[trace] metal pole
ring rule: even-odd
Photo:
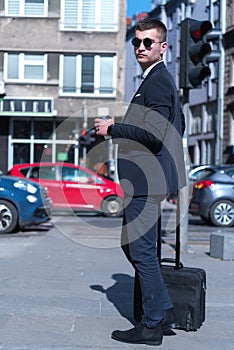
[[[82,110],[83,122],[83,126],[82,124],[83,129],[87,129],[88,125],[88,121],[87,110],[87,103],[85,99],[82,103]]]
[[[118,173],[117,165],[118,159],[118,144],[114,144],[114,162],[115,166],[114,175],[114,180],[115,182],[119,182]]]
[[[223,158],[223,120],[224,110],[223,112],[224,106],[224,83],[225,61],[225,52],[223,42],[223,35],[226,30],[226,1],[224,0],[220,4],[220,22],[221,32],[219,36],[219,54],[220,52],[219,61],[218,86],[217,93],[217,110],[216,133],[217,137],[216,142],[216,155],[215,164],[222,164]]]
[[[87,129],[88,125],[87,107],[87,105],[86,100],[84,100],[82,104],[83,123],[83,126],[82,124],[83,129]],[[83,156],[82,166],[86,167],[86,161],[87,151],[87,147],[85,146],[83,146],[83,151],[82,158]]]
[[[73,132],[74,147],[74,165],[78,165],[79,161],[79,131],[78,129],[74,129]]]
[[[180,190],[178,194],[179,198],[178,203],[179,207],[180,225],[179,230],[178,228],[177,233],[180,237],[180,245],[181,251],[186,252],[188,251],[188,222],[189,222],[188,218],[189,196],[189,182],[188,175],[189,167],[190,163],[188,153],[188,139],[189,135],[188,131],[189,115],[189,89],[183,89],[182,100],[182,105],[183,111],[185,118],[185,122],[186,126],[183,139],[184,153],[185,158],[186,176],[186,181],[187,185]],[[190,0],[185,8],[185,18],[192,17],[192,8],[194,4],[194,0]]]
[[[182,105],[183,111],[185,118],[185,122],[186,126],[183,139],[184,152],[186,172],[186,180],[187,185],[180,190],[178,194],[179,198],[178,197],[179,221],[180,225],[178,229],[176,229],[176,234],[180,236],[180,247],[181,251],[186,252],[188,251],[188,218],[189,196],[189,184],[188,175],[189,167],[188,144],[188,139],[189,135],[188,131],[189,115],[189,89],[183,89],[182,98]],[[192,16],[192,8],[194,1],[190,0],[185,8],[185,18]]]
[[[182,105],[185,118],[186,127],[183,140],[185,159],[186,173],[187,181],[187,185],[180,190],[178,196],[179,194],[178,206],[179,204],[180,220],[180,233],[181,251],[186,252],[188,249],[188,218],[189,196],[189,190],[188,169],[189,165],[188,148],[188,133],[189,111],[189,90],[187,89],[183,89]]]

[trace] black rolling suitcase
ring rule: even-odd
[[[189,331],[194,331],[200,328],[205,319],[205,306],[206,284],[206,271],[200,268],[188,267],[184,267],[180,260],[180,211],[179,196],[177,201],[176,224],[176,237],[175,258],[161,258],[161,215],[159,215],[158,224],[158,233],[157,252],[161,267],[161,272],[171,298],[173,304],[178,326],[177,328]],[[134,319],[139,322],[141,319],[142,314],[141,299],[141,295],[138,278],[135,278],[134,299]],[[161,211],[161,207],[159,204],[159,214]]]
[[[205,319],[205,306],[206,284],[206,271],[200,268],[188,267],[184,267],[180,260],[180,230],[179,195],[178,197],[176,219],[176,238],[175,259],[167,258],[161,259],[161,215],[158,222],[158,235],[157,250],[158,256],[161,266],[161,272],[173,304],[175,313],[177,318],[178,328],[188,331],[194,331],[200,328]],[[159,212],[161,212],[161,207],[159,207]]]

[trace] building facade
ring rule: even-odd
[[[1,120],[0,137],[2,152],[0,167],[4,172],[10,169],[13,164],[40,161],[43,154],[44,160],[52,161],[67,160],[67,148],[73,145],[82,128],[93,128],[93,118],[110,114],[116,117],[122,117],[122,105],[124,100],[125,62],[126,5],[124,0],[0,0],[0,23],[1,37],[0,60],[0,97],[0,116]],[[76,158],[70,160],[76,162]]]

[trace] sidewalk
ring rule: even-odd
[[[201,328],[195,332],[187,332],[180,330],[171,331],[169,335],[164,336],[163,343],[160,347],[153,347],[145,345],[129,345],[112,340],[109,336],[113,330],[131,328],[132,311],[133,271],[123,255],[120,248],[97,249],[80,245],[59,233],[53,228],[47,232],[25,238],[14,236],[9,244],[9,239],[1,237],[1,247],[0,257],[1,265],[0,288],[1,292],[0,305],[0,350],[80,350],[93,349],[97,350],[114,349],[129,349],[138,350],[143,349],[180,350],[184,349],[195,350],[233,350],[234,310],[234,262],[215,259],[209,256],[209,245],[191,246],[191,252],[181,254],[181,259],[184,265],[194,267],[200,267],[206,270],[207,276],[206,320]],[[174,252],[169,245],[163,244],[163,256],[174,257]]]

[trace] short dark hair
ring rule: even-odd
[[[143,31],[151,29],[157,29],[157,30],[160,34],[161,38],[159,39],[163,42],[166,41],[167,35],[167,29],[165,25],[159,20],[151,18],[146,18],[141,20],[136,24],[136,28],[135,29],[139,31]]]

